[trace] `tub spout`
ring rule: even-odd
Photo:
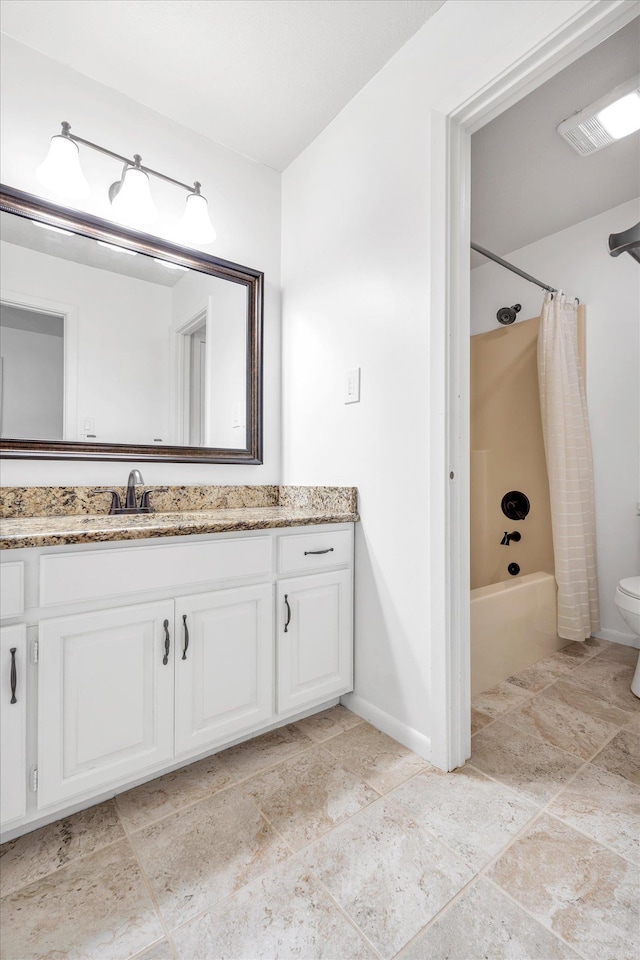
[[[501,545],[509,546],[511,541],[518,542],[521,540],[521,534],[517,531],[511,533],[505,532],[500,544]]]

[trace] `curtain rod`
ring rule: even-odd
[[[469,244],[473,250],[479,253],[483,256],[493,261],[518,275],[524,279],[537,285],[547,291],[553,293],[557,293],[557,289],[547,285],[523,271],[514,265],[508,262],[484,248],[472,242]]]

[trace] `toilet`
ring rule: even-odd
[[[640,637],[640,576],[637,576],[621,580],[616,590],[615,601],[620,614],[631,629],[633,633]],[[640,654],[631,686],[632,692],[640,699]]]

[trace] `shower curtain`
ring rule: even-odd
[[[584,380],[578,350],[577,304],[560,293],[546,294],[541,315],[538,343],[538,371],[543,432],[549,482],[556,580],[558,587],[558,635],[566,640],[583,641],[600,628],[596,557],[595,512],[592,456]]]

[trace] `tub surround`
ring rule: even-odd
[[[110,493],[92,496],[93,487],[9,487],[3,489],[0,508],[2,519],[0,549],[9,549],[190,535],[350,522],[358,521],[357,490],[353,487],[284,487],[270,486],[183,486],[154,491],[152,486],[144,486],[150,491],[155,514],[109,516]],[[123,495],[126,489],[114,487]]]

